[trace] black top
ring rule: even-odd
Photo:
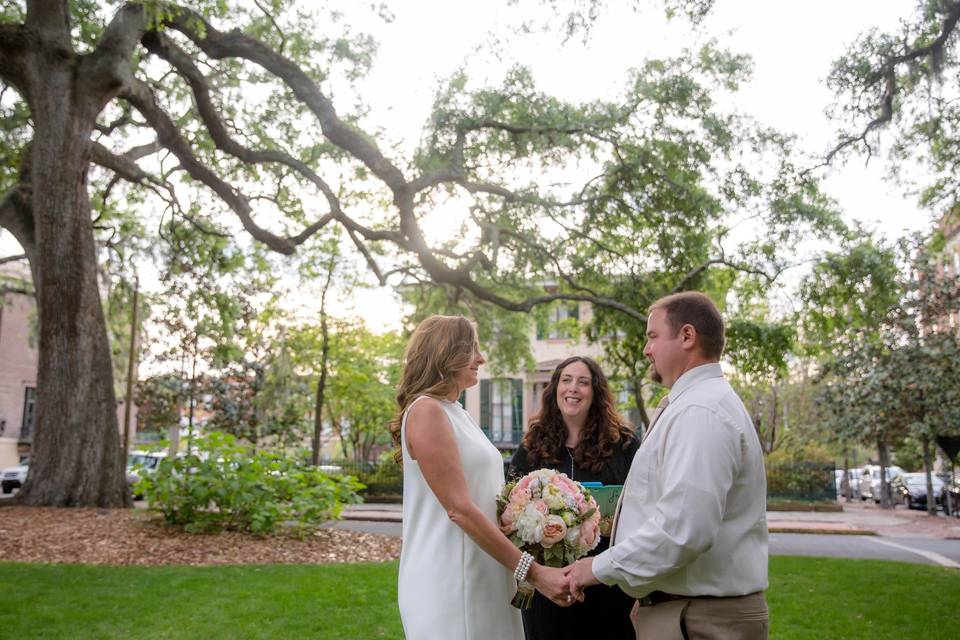
[[[551,463],[541,465],[535,468],[549,468],[564,473],[573,480],[581,482],[600,482],[605,485],[620,485],[624,483],[634,456],[640,445],[640,439],[635,435],[621,448],[615,447],[610,457],[605,460],[601,469],[597,472],[575,465],[572,449],[567,448],[559,463]],[[529,455],[525,447],[521,445],[514,454],[511,463],[510,478],[519,478],[534,470],[529,460]]]
[[[522,611],[526,640],[582,640],[586,638],[602,638],[606,640],[634,640],[636,635],[628,615],[635,601],[616,587],[597,585],[586,588],[584,601],[565,608],[557,606],[537,591],[535,595],[532,608]],[[604,484],[623,485],[634,456],[640,445],[640,439],[635,435],[622,448],[617,446],[598,473],[575,465],[572,450],[566,449],[566,459],[558,463],[542,465],[536,468],[548,468],[564,473],[574,480],[581,482],[600,482]],[[519,478],[534,470],[530,464],[527,450],[521,445],[512,457],[510,478]],[[596,555],[609,548],[609,538],[601,537],[599,545],[587,555]]]

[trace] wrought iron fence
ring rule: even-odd
[[[837,498],[834,469],[834,465],[830,463],[806,462],[768,464],[766,469],[768,499],[813,502],[834,502]],[[361,493],[369,498],[399,498],[402,494],[402,469],[391,460],[380,462],[334,461],[320,465],[320,469],[332,475],[351,475],[357,477],[366,487]],[[509,471],[509,460],[505,460],[505,471]]]
[[[377,463],[362,461],[335,461],[320,465],[320,469],[332,475],[350,475],[355,477],[367,487],[360,492],[367,497],[399,498],[402,494],[402,468],[390,460]]]
[[[808,462],[766,464],[768,499],[779,500],[790,500],[814,502],[834,502],[837,498],[834,465],[830,463]]]

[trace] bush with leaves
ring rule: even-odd
[[[161,514],[168,525],[181,527],[190,532],[210,532],[224,530],[244,531],[259,535],[274,534],[282,525],[289,532],[301,535],[325,521],[339,517],[344,504],[360,502],[358,491],[364,486],[351,476],[332,477],[313,467],[280,454],[262,450],[256,451],[227,434],[215,432],[198,440],[195,453],[162,460],[155,473],[140,480],[136,490],[144,495],[151,509]]]

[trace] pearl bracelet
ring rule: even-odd
[[[521,583],[525,581],[528,572],[534,560],[533,556],[527,552],[523,552],[517,565],[514,571],[514,576],[518,583]]]

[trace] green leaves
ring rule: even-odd
[[[144,475],[138,487],[153,510],[162,514],[166,523],[195,534],[225,530],[243,531],[259,535],[281,532],[305,535],[327,520],[338,518],[345,504],[360,502],[357,491],[363,487],[352,477],[331,477],[302,462],[280,454],[251,449],[230,436],[214,432],[198,442],[196,453],[161,461],[155,473]]]

